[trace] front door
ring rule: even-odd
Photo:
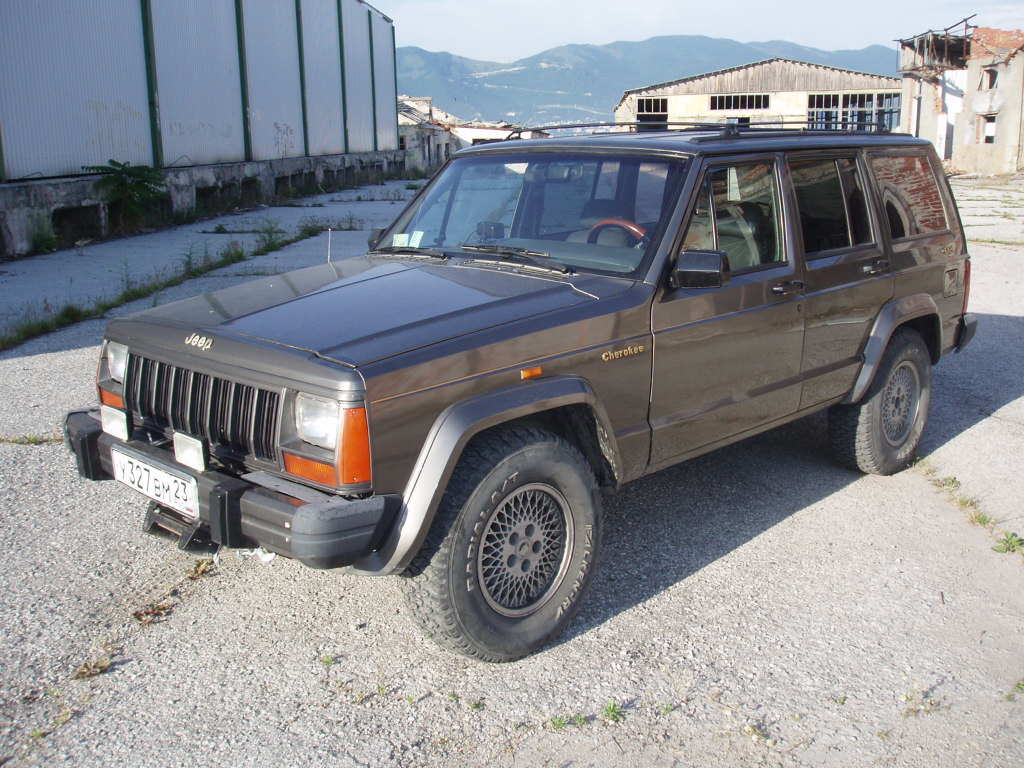
[[[801,355],[803,342],[802,275],[792,244],[784,233],[782,195],[779,180],[780,155],[773,154],[708,160],[703,169],[696,200],[680,249],[715,249],[727,253],[732,273],[728,283],[718,288],[664,288],[651,309],[654,340],[654,375],[650,419],[653,431],[651,468],[665,466],[730,438],[784,418],[799,409]]]

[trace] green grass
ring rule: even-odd
[[[63,438],[58,437],[38,435],[23,435],[15,437],[4,437],[0,436],[0,444],[26,445],[33,446],[45,445],[61,443]]]

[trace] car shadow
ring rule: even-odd
[[[861,475],[830,462],[825,413],[819,413],[638,480],[605,497],[605,524],[601,567],[578,616],[556,643],[564,642],[593,629],[679,583],[793,515],[843,489]],[[1024,317],[980,314],[978,334],[964,353],[948,355],[934,371],[932,405],[920,455],[925,456],[1024,395],[1024,352],[1018,340],[1024,337]]]

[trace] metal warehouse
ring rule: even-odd
[[[684,121],[715,123],[800,123],[816,129],[835,129],[869,123],[881,123],[893,130],[898,124],[900,115],[901,83],[899,79],[781,58],[762,61],[626,91],[615,110],[616,123],[652,123],[652,130],[665,122]]]
[[[35,184],[12,193],[14,182],[83,174],[83,166],[105,164],[109,159],[164,169],[174,211],[188,210],[215,198],[275,195],[302,181],[316,181],[354,167],[387,167],[403,162],[398,147],[394,22],[361,0],[4,0],[0,5],[0,178],[0,251],[24,252],[25,223],[17,208],[37,210],[94,204],[88,185]]]

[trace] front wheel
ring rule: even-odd
[[[594,575],[601,538],[601,503],[592,470],[577,449],[555,434],[530,428],[507,428],[483,434],[467,447],[451,479],[428,537],[407,573],[403,585],[409,610],[425,631],[443,647],[471,657],[494,662],[511,661],[534,652],[569,623]]]
[[[841,464],[867,473],[889,475],[904,469],[913,462],[926,424],[931,392],[931,358],[921,336],[912,328],[900,328],[893,334],[874,379],[863,399],[857,404],[836,406],[829,410],[829,435],[834,455]]]

